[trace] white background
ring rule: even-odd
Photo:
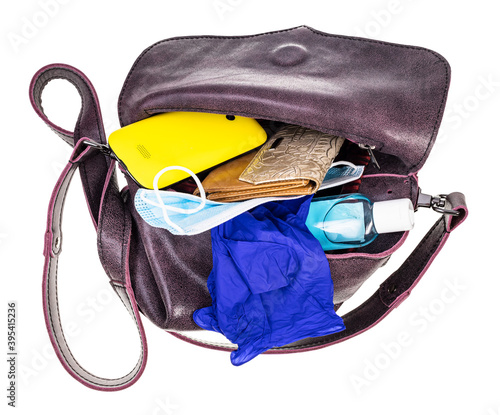
[[[476,415],[500,415],[499,355],[498,186],[497,180],[500,85],[498,6],[496,1],[377,0],[373,1],[265,1],[259,0],[135,1],[53,0],[49,10],[42,1],[3,2],[1,15],[1,171],[0,258],[2,283],[0,307],[1,350],[6,350],[7,301],[16,300],[18,305],[18,413],[89,414],[245,414],[262,413],[429,414],[446,413]],[[150,347],[148,367],[140,381],[126,391],[107,393],[87,389],[68,375],[53,354],[45,328],[41,302],[42,253],[47,205],[51,191],[71,150],[40,121],[31,108],[28,97],[29,80],[41,66],[55,62],[68,63],[86,72],[98,92],[108,134],[118,128],[116,104],[120,88],[134,60],[148,45],[165,38],[184,35],[245,35],[292,27],[302,24],[330,33],[359,36],[431,48],[446,57],[452,68],[452,80],[445,116],[435,147],[419,176],[423,192],[435,194],[456,191],[465,192],[471,213],[467,221],[456,230],[417,288],[399,308],[375,328],[347,342],[315,352],[281,356],[261,356],[241,367],[232,367],[227,353],[200,349],[177,340],[143,319]],[[73,328],[70,343],[78,359],[99,376],[121,376],[132,368],[139,353],[135,327],[111,290],[97,257],[95,236],[77,178],[68,199],[64,223],[64,253],[61,260],[60,292],[63,323]],[[391,261],[364,285],[345,309],[365,300],[404,259],[438,216],[432,211],[417,212],[417,227]],[[79,97],[71,87],[56,81],[48,87],[43,104],[52,119],[71,131],[79,110]],[[0,365],[0,413],[6,413],[7,364]],[[394,345],[405,335],[408,340],[402,345]]]

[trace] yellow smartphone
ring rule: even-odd
[[[155,115],[124,127],[112,133],[108,139],[109,146],[122,165],[139,185],[153,190],[153,180],[158,172],[168,166],[181,166],[189,169],[196,174],[262,145],[266,140],[267,136],[265,131],[255,119],[238,116],[197,112],[169,112]],[[163,174],[159,181],[159,188],[163,188],[189,177],[185,171],[173,170]]]

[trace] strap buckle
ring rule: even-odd
[[[454,216],[460,215],[461,214],[457,211],[445,208],[447,198],[448,194],[439,194],[438,196],[434,196],[422,193],[420,187],[419,190],[417,204],[417,209],[420,207],[431,208],[435,211],[444,214],[448,214]]]

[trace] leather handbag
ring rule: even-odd
[[[416,207],[431,207],[442,214],[401,267],[381,284],[378,290],[361,305],[343,316],[346,330],[322,337],[304,339],[289,345],[269,350],[269,354],[292,353],[318,349],[347,340],[373,327],[405,300],[426,271],[453,231],[468,216],[465,198],[460,192],[432,197],[419,190],[418,175],[433,146],[443,114],[450,81],[450,66],[440,54],[424,48],[324,33],[306,26],[249,36],[226,37],[218,36],[176,37],[159,42],[146,49],[134,63],[124,83],[118,102],[119,123],[124,126],[159,113],[174,111],[197,111],[239,115],[257,119],[265,129],[272,129],[275,123],[296,125],[342,137],[368,151],[381,168],[368,164],[358,190],[375,201],[393,198],[410,198]],[[71,376],[90,388],[107,391],[124,389],[136,382],[144,370],[147,358],[147,346],[141,315],[179,339],[211,349],[233,350],[232,344],[218,345],[193,339],[189,332],[199,330],[192,318],[193,311],[212,304],[206,282],[212,267],[210,231],[192,236],[175,236],[163,229],[151,227],[141,220],[132,204],[138,185],[126,175],[128,187],[118,188],[116,161],[110,156],[96,92],[88,78],[79,70],[69,65],[53,64],[42,68],[34,75],[30,87],[30,100],[36,112],[50,128],[75,149],[56,184],[49,204],[44,248],[43,301],[46,326],[57,356]],[[59,316],[57,292],[57,268],[62,246],[61,223],[65,197],[72,178],[78,168],[84,192],[96,231],[99,257],[112,286],[136,323],[142,346],[140,356],[133,370],[120,378],[106,379],[91,374],[77,362],[66,342]],[[409,232],[380,235],[372,244],[348,253],[327,254],[335,289],[334,302],[336,310],[403,244]],[[52,79],[64,79],[74,84],[82,99],[82,106],[74,131],[67,131],[52,123],[44,113],[41,96],[44,88]]]

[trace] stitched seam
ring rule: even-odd
[[[119,102],[119,116],[121,124],[123,125],[121,104],[129,81],[136,67],[146,53],[153,48],[168,41],[183,40],[208,39],[245,39],[260,36],[284,32],[295,30],[301,28],[307,28],[312,32],[321,36],[347,39],[357,41],[380,44],[387,46],[418,50],[424,52],[431,53],[442,63],[445,68],[445,77],[447,81],[442,94],[442,99],[438,110],[436,116],[430,139],[423,155],[418,161],[409,168],[411,169],[417,166],[426,156],[432,143],[432,138],[437,128],[438,121],[444,105],[446,96],[445,93],[448,89],[449,79],[449,73],[448,68],[444,60],[436,53],[428,49],[412,46],[392,44],[387,42],[365,39],[354,38],[345,36],[328,34],[318,32],[306,26],[300,26],[293,28],[280,31],[270,32],[254,35],[230,37],[216,36],[181,37],[164,40],[156,43],[148,48],[141,54],[132,67],[128,75],[120,95]],[[298,349],[328,343],[327,341],[322,341],[303,346],[285,347],[279,348],[283,350]],[[360,138],[367,139],[366,137],[337,130],[332,130],[328,129],[328,131],[336,131]],[[442,240],[444,233],[433,246],[432,251]],[[427,255],[423,264],[425,265],[432,254]],[[143,110],[147,113],[152,110],[163,109],[161,108]],[[419,246],[430,237],[430,233],[419,245]],[[312,124],[303,124],[306,126],[319,127]],[[423,268],[421,263],[419,273],[420,274]],[[206,344],[212,344],[214,343],[200,342]],[[410,187],[413,189],[413,182]],[[375,260],[371,258],[364,258],[366,259]],[[369,139],[376,142],[378,140]],[[383,144],[379,149],[383,149]],[[437,222],[434,228],[440,222]]]
[[[49,125],[47,125],[50,129],[53,132],[66,142],[68,144],[72,146],[74,144],[73,137],[65,134],[61,133],[51,126]]]
[[[125,240],[125,211],[124,207],[121,203],[120,206],[123,214],[122,216],[123,220],[122,225],[122,241],[124,241],[122,244],[122,254],[121,269],[124,270],[126,265],[126,257],[125,253],[127,248]],[[118,286],[126,290],[127,285],[120,282],[116,283],[112,277],[112,273],[106,268],[104,260],[101,261],[101,262],[113,285]],[[100,255],[102,259],[104,259],[103,248],[102,243],[102,231],[100,231],[98,240]],[[140,328],[132,306],[132,314],[134,314],[133,319],[136,325],[136,327],[141,337],[141,345],[142,343],[142,338]],[[103,202],[103,209],[106,204],[110,194],[110,192],[106,190],[105,195],[105,199]],[[141,347],[141,353],[138,364],[135,366],[137,367],[143,358],[143,347]],[[119,294],[118,296],[127,310],[128,308],[123,300]],[[111,184],[111,182],[108,182],[108,189]],[[132,372],[122,377],[123,378],[129,375]]]
[[[50,121],[44,110],[42,103],[42,95],[43,91],[48,84],[53,80],[57,79],[61,79],[66,80],[66,79],[60,76],[56,76],[45,80],[40,78],[52,69],[47,69],[39,75],[39,77],[33,88],[32,95],[35,103],[39,108],[45,117]],[[73,139],[73,137],[64,133],[54,130],[52,126],[48,125],[52,129],[58,134],[60,134],[69,139]],[[83,108],[83,98],[79,89],[79,87],[73,84],[79,92],[81,100],[81,105]],[[60,129],[62,127],[56,126]]]
[[[433,254],[435,252],[433,252],[436,248],[442,241],[444,234],[442,234],[438,240],[433,245],[430,249],[430,253],[426,256],[424,260],[419,266],[418,270],[418,274],[419,276],[427,263],[429,259]],[[409,289],[410,289],[415,282],[415,279],[410,286],[405,289],[400,293],[394,296],[388,298],[384,298],[390,303],[389,306],[391,306],[399,297],[401,295]],[[386,285],[384,285],[385,289]],[[383,291],[382,289],[381,294]],[[381,296],[382,298],[382,293]]]
[[[410,190],[409,197],[413,204],[413,199],[414,189],[415,185],[417,182],[416,178],[410,177],[412,176],[407,176],[407,179],[405,180],[409,180],[410,186]],[[418,196],[416,198],[418,201]]]
[[[304,344],[300,346],[289,346],[291,347],[283,346],[278,348],[274,348],[271,350],[294,350],[305,349],[311,347],[328,344],[332,345],[338,341],[354,335],[354,336],[361,331],[365,330],[370,326],[364,328],[346,336],[341,335],[338,339],[331,341],[325,340],[309,343]],[[369,305],[369,300],[374,296],[372,295],[367,301],[359,306],[356,310],[361,310]],[[329,336],[335,335],[337,333],[333,333]],[[343,332],[338,332],[341,333]]]
[[[138,58],[137,58],[128,74],[123,87],[120,93],[118,104],[120,125],[122,125],[122,116],[121,103],[123,99],[124,94],[129,81],[135,68],[147,52],[148,52],[152,49],[164,43],[170,42],[178,40],[194,39],[243,39],[257,37],[267,35],[269,34],[282,33],[295,30],[307,26],[298,26],[293,28],[270,32],[263,33],[259,34],[240,36],[235,37],[227,36],[201,36],[191,37],[189,36],[172,38],[159,41],[144,50]]]
[[[70,356],[72,357],[78,368],[79,368],[85,373],[95,378],[100,379],[105,381],[109,381],[110,379],[103,378],[92,374],[82,367],[74,356],[62,332],[62,338]],[[49,311],[49,318],[51,325],[52,331],[54,334],[54,338],[60,350],[62,349],[59,340],[58,336],[55,335],[56,332],[53,323],[51,310],[49,293],[48,292],[50,283],[47,283],[47,287],[46,294],[48,299],[47,304]],[[72,364],[64,357],[65,362],[71,367],[76,374],[82,377],[87,382],[99,386],[110,386],[104,383],[98,383],[91,380],[82,376],[78,372]],[[58,267],[56,266],[55,282],[56,290],[56,296],[57,316],[59,323],[62,329],[62,325],[60,317],[60,313],[57,287]],[[133,370],[126,375],[121,377],[113,380],[119,380],[129,376],[133,372],[142,365],[141,361],[143,356],[141,347],[141,355],[139,360]],[[113,384],[113,386],[120,386],[128,382],[128,380],[123,383],[117,384]],[[137,321],[136,325],[138,329]]]
[[[123,289],[126,295],[130,298],[130,302],[132,317],[140,336],[141,342],[141,353],[138,362],[133,370],[126,375],[117,379],[122,379],[128,376],[139,367],[142,365],[144,354],[144,350],[142,338],[142,334],[139,326],[138,319],[136,318],[131,299],[127,292],[127,284],[119,283],[116,284],[113,282],[113,286],[114,285]],[[122,256],[121,269],[124,270],[127,265],[126,258],[127,245],[125,237],[126,220],[125,213],[125,207],[121,204],[120,205],[123,214],[122,216],[123,220],[122,225]],[[122,303],[128,312],[128,307],[120,295],[118,295]],[[107,198],[110,193],[106,191],[105,198]],[[108,189],[111,184],[111,182],[108,182]],[[102,250],[102,238],[100,242]],[[128,382],[128,380],[123,383],[119,385],[121,385]],[[126,280],[126,276],[124,279]]]
[[[139,359],[139,360],[133,370],[128,374],[117,379],[122,379],[128,376],[133,372],[139,367],[142,366],[144,355],[144,347],[142,338],[142,334],[139,325],[138,320],[135,315],[133,307],[131,301],[131,306],[132,310],[131,310],[133,317],[132,317],[140,336],[141,346],[141,353]],[[122,303],[127,311],[128,311],[128,307],[127,306],[120,295],[118,295]],[[123,286],[119,287],[125,290],[125,293],[127,288]],[[116,386],[118,386],[122,385],[128,382],[128,380],[123,383],[120,384]],[[127,297],[130,298],[127,293],[126,293]]]
[[[446,98],[450,80],[448,66],[442,56],[429,49],[420,47],[394,44],[375,40],[346,37],[339,35],[332,35],[319,32],[309,27],[306,27],[313,32],[321,36],[330,37],[344,38],[352,40],[374,43],[395,47],[418,50],[423,52],[430,53],[438,59],[445,69],[445,80],[446,78],[445,86],[442,92],[442,99],[439,108],[435,117],[435,120],[431,135],[428,141],[428,144],[424,153],[418,162],[409,167],[410,170],[419,165],[428,154],[431,145],[433,141],[432,138],[437,128],[437,126]]]
[[[54,338],[60,351],[62,348],[53,323],[51,309],[49,291],[50,283],[47,282],[46,296],[48,297],[47,306],[49,310],[49,319]],[[77,367],[81,369],[85,373],[95,378],[107,381],[111,380],[104,378],[92,374],[82,367],[72,353],[70,348],[62,331],[61,330],[62,339],[67,349],[69,354],[73,359]],[[56,263],[55,284],[54,283],[55,289],[57,313],[57,318],[59,322],[59,327],[63,327],[61,322],[59,304],[57,285],[58,271],[59,269]],[[70,361],[65,358],[64,359],[67,365],[72,368],[75,373],[83,378],[87,382],[99,386],[110,386],[104,383],[98,383],[93,381],[88,378],[83,377]],[[141,346],[141,356],[135,367],[127,374],[119,378],[112,380],[119,380],[127,377],[142,365],[143,353]],[[61,207],[59,214],[59,225],[60,227],[63,209]],[[63,195],[62,206],[64,206],[67,194],[67,190]],[[129,380],[119,384],[113,384],[114,387],[126,384]],[[48,274],[47,279],[50,275],[50,265],[48,268]],[[134,317],[136,324],[140,334],[138,323]],[[141,337],[141,345],[142,343],[142,335]]]
[[[246,191],[242,190],[243,191],[225,192],[213,192],[212,195],[215,194],[220,197],[233,196],[239,198],[243,196],[252,195],[274,193],[278,191],[281,194],[287,194],[299,192],[301,190],[301,186],[295,189],[284,190],[282,186],[277,186],[274,188],[267,188],[270,190],[266,191],[263,189],[257,192],[257,189],[250,189]],[[312,188],[310,189],[306,189],[302,190],[301,195],[305,192],[309,190],[309,192],[304,194],[311,194]]]
[[[127,377],[132,373],[136,371],[138,367],[142,366],[143,352],[141,347],[141,355],[137,363],[132,371],[125,375],[119,378],[113,379],[108,379],[104,378],[94,375],[83,368],[75,358],[64,336],[61,336],[64,342],[70,355],[73,359],[77,367],[79,368],[85,373],[95,378],[100,379],[106,381],[113,381],[123,379]],[[110,386],[105,383],[99,383],[91,380],[80,375],[73,365],[65,358],[65,362],[80,376],[87,382],[95,385],[102,386]],[[49,315],[49,319],[51,323],[51,327],[54,334],[54,338],[60,350],[62,349],[58,338],[55,334],[55,331],[50,311],[50,301],[48,301]],[[62,327],[60,316],[58,296],[58,293],[56,289],[56,300],[58,317],[59,323]],[[120,386],[130,381],[128,380],[124,382],[119,384],[112,384],[113,387]],[[58,269],[56,266],[56,272],[55,279],[57,284]],[[140,332],[138,324],[135,318],[134,319],[137,328]],[[124,305],[125,304],[119,295],[121,300]],[[141,344],[142,342],[142,335],[141,337]],[[48,298],[48,291],[47,296]]]
[[[42,93],[45,88],[50,81],[56,79],[64,79],[60,77],[56,77],[46,80],[41,79],[39,78],[49,70],[42,73],[35,84],[33,88],[32,93],[33,101],[36,105],[41,111],[44,116],[50,121],[45,113],[42,103]],[[59,131],[54,127],[49,124],[45,123],[49,128],[66,142],[72,146],[74,145],[74,141],[73,136],[64,133]],[[83,100],[80,94],[81,101],[83,106]],[[57,126],[58,129],[62,127]]]
[[[446,99],[450,81],[448,67],[442,59],[436,54],[438,58],[442,62],[445,69],[445,73],[446,81],[445,86],[442,92],[442,99],[438,111],[436,115],[434,124],[431,135],[429,140],[425,151],[419,161],[411,166],[409,169],[412,169],[421,163],[423,159],[427,156],[430,151],[430,148],[434,142],[433,138],[436,131],[438,127],[440,116],[444,110],[444,106]]]
[[[273,348],[270,350],[297,350],[312,347],[319,345],[331,343],[329,340],[323,340],[323,341],[305,344],[301,346],[289,346],[291,347],[282,346],[277,348]],[[228,349],[233,349],[232,346],[219,343],[195,339],[182,335],[184,337],[200,345],[205,345]],[[359,258],[365,260],[376,260],[381,258]],[[357,308],[360,310],[368,305],[364,303]]]
[[[125,286],[127,286],[126,271],[126,262],[127,258],[126,255],[127,243],[125,238],[126,218],[125,207],[124,209],[123,203],[120,203],[120,207],[122,212],[122,242],[121,267],[121,271],[123,279],[125,282]]]
[[[71,83],[77,90],[81,99],[81,107],[74,133],[74,137],[79,137],[81,119],[83,114],[84,104],[83,94],[81,89],[73,80],[61,76],[57,76],[42,82],[39,97],[40,106],[44,115],[42,104],[42,92],[49,82],[55,79],[62,79]],[[47,69],[39,75],[39,79],[50,71],[59,70],[68,71],[80,79],[91,97],[94,97],[94,93],[88,85],[86,80],[78,73],[67,68],[55,67]],[[91,104],[94,111],[94,115],[97,121],[96,122],[100,139],[103,135],[103,131],[101,129],[99,113],[97,110],[95,99],[90,98]],[[83,172],[83,178],[86,188],[90,189],[87,173],[85,167],[80,166],[80,171]],[[89,202],[93,207],[95,198],[92,190],[90,190],[89,195],[91,200]]]
[[[118,104],[120,108],[119,113],[120,122],[122,122],[121,107],[122,98],[131,76],[135,68],[147,52],[148,53],[151,49],[168,42],[183,40],[214,39],[238,40],[270,35],[292,31],[303,28],[307,29],[316,34],[325,37],[330,37],[368,43],[374,43],[387,46],[418,50],[432,53],[441,60],[443,59],[438,54],[431,50],[416,46],[402,45],[369,39],[359,38],[340,35],[330,34],[319,32],[305,25],[301,25],[293,28],[267,32],[258,34],[239,36],[190,36],[169,38],[155,43],[142,52],[133,65],[126,79],[120,95]]]
[[[310,182],[310,180],[301,180],[299,183],[298,181],[292,182],[297,179],[290,179],[288,184],[287,181],[266,182],[267,187],[262,187],[262,192],[267,190],[271,191],[275,189],[288,189],[292,188],[297,189],[303,188],[304,186]],[[247,187],[240,190],[232,190],[234,191],[221,190],[225,188],[217,188],[210,191],[211,194],[217,193],[218,194],[225,194],[237,192],[239,193],[251,191],[255,189]],[[253,185],[254,186],[260,186],[260,184],[248,183],[247,186]],[[198,194],[199,192],[195,193]]]
[[[440,237],[432,246],[427,252],[425,258],[418,266],[418,276],[420,274],[427,263],[429,259],[434,253],[436,246],[440,244],[445,234],[446,233],[442,233]],[[429,232],[420,242],[415,249],[415,251],[419,250],[433,235],[434,232],[440,224],[441,224],[442,220],[438,220],[433,226]],[[386,298],[391,304],[405,291],[411,287],[415,281],[413,281],[411,285],[402,292],[392,296]],[[381,284],[382,291],[380,292],[385,292],[385,287],[390,283],[389,279]]]
[[[445,86],[442,92],[442,99],[436,115],[434,125],[425,151],[420,159],[409,168],[409,171],[419,165],[428,154],[433,141],[432,138],[436,131],[439,119],[442,112],[449,86],[449,73],[448,66],[443,58],[435,52],[429,49],[421,47],[406,45],[402,45],[369,39],[330,34],[319,32],[307,26],[302,25],[294,28],[259,34],[243,36],[211,36],[181,37],[173,38],[160,41],[154,44],[142,52],[133,65],[126,79],[120,95],[118,104],[120,124],[123,125],[122,106],[123,96],[133,72],[146,53],[148,53],[151,49],[169,41],[184,40],[211,39],[244,39],[292,31],[302,28],[306,28],[313,33],[321,36],[349,40],[358,42],[371,43],[398,48],[410,49],[432,54],[445,67]],[[369,139],[382,145],[378,150],[382,150],[383,144],[376,140]],[[353,136],[368,139],[363,136],[347,133]],[[304,124],[304,126],[312,126],[310,125]]]
[[[362,256],[358,257],[340,258],[328,258],[327,256],[327,260],[334,260],[336,261],[345,259],[346,260],[350,260],[348,259],[354,258],[357,260],[363,260],[376,261],[380,261],[385,259],[391,256],[393,254],[388,254],[382,257],[366,257]],[[360,253],[363,255],[371,255],[368,253]],[[330,255],[337,255],[335,254],[327,254]],[[345,255],[343,254],[337,254],[340,255]]]
[[[110,280],[113,280],[112,274],[109,270],[106,265],[105,257],[102,242],[102,226],[101,224],[100,229],[98,227],[98,250],[101,261],[101,263],[107,275]],[[101,211],[103,210],[107,203],[109,192],[105,190],[103,203]],[[99,216],[97,220],[101,219]]]
[[[181,340],[185,341],[186,342],[200,346],[206,345],[216,347],[223,348],[231,350],[236,350],[236,345],[231,345],[220,343],[202,340],[195,339],[184,334],[179,333],[175,333],[175,337],[179,336]],[[164,330],[166,331],[170,333],[169,330]]]
[[[336,341],[331,342],[326,340],[305,344],[301,346],[296,346],[288,347],[284,346],[277,349],[278,350],[290,350],[307,348],[330,343],[334,344]],[[434,254],[435,247],[440,244],[444,236],[444,232],[435,244],[434,244],[425,258],[420,264],[418,268],[418,275],[420,275],[425,266],[428,262],[429,258]],[[417,246],[416,250],[430,237],[441,221],[437,221],[435,225],[431,229],[429,233]],[[379,292],[383,292],[382,286],[385,287],[388,281],[385,281],[379,290]],[[396,295],[391,302],[391,305],[395,299],[399,297],[400,293],[397,297]],[[378,319],[375,321],[379,321]],[[367,329],[368,327],[364,328]]]
[[[82,89],[73,80],[66,78],[62,76],[55,76],[43,82],[41,87],[39,96],[40,100],[40,105],[43,113],[45,114],[43,111],[41,95],[44,89],[50,81],[57,79],[61,79],[65,80],[69,82],[76,88],[80,95],[82,105],[81,108],[78,121],[80,121],[83,110],[84,103]],[[39,79],[48,72],[61,70],[70,72],[71,73],[81,80],[86,89],[93,98],[94,94],[90,87],[87,85],[87,81],[78,73],[68,68],[62,67],[52,67],[47,69],[39,75]],[[92,108],[93,108],[96,119],[99,120],[100,118],[97,109],[95,100],[91,99]],[[97,124],[99,135],[102,136],[102,132],[101,127],[99,121]]]

